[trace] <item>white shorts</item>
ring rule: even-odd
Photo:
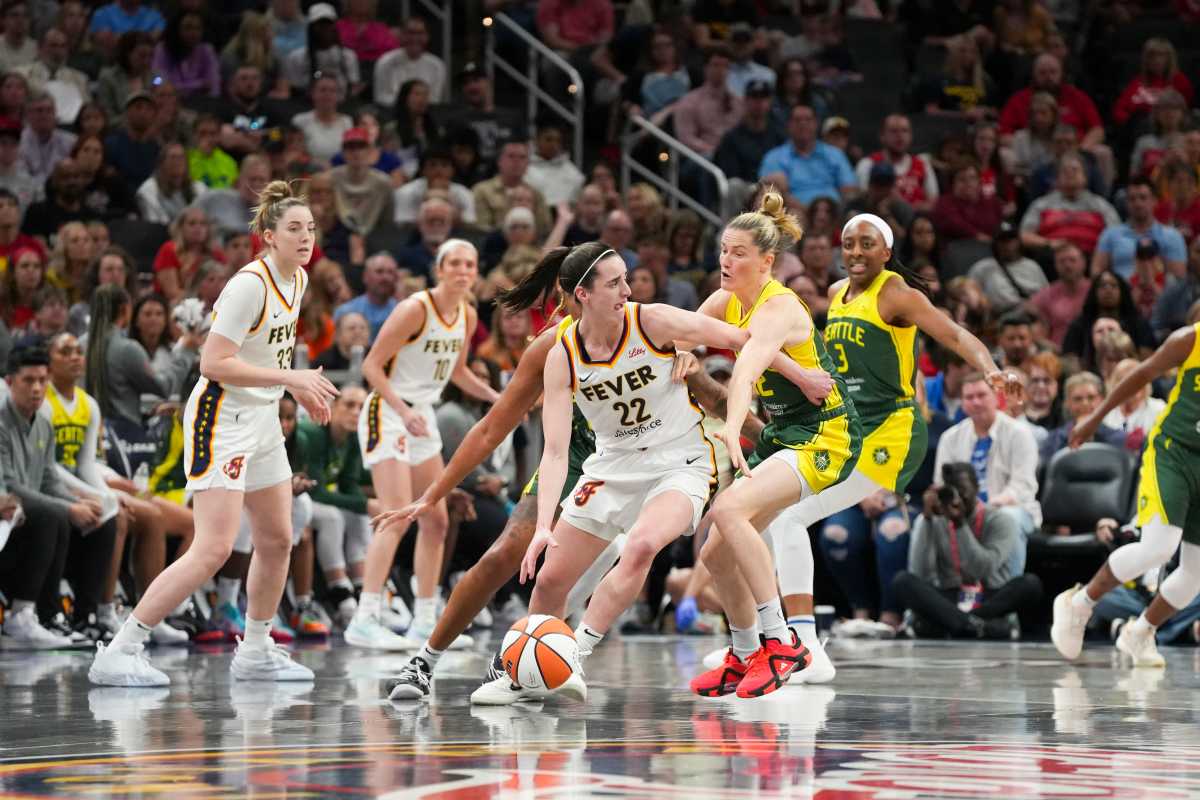
[[[411,404],[412,409],[424,419],[428,430],[428,436],[414,436],[409,434],[398,414],[376,393],[372,391],[363,406],[358,423],[358,435],[364,466],[369,468],[385,460],[394,459],[404,464],[418,465],[442,453],[442,443],[432,404]]]
[[[646,503],[667,491],[678,491],[692,500],[693,516],[685,535],[693,534],[715,484],[717,471],[713,447],[709,441],[698,434],[690,434],[688,443],[655,451],[643,450],[593,454],[584,462],[582,474],[571,493],[563,501],[561,518],[576,527],[600,538],[610,540],[632,528]]]
[[[211,488],[222,488],[236,491],[251,492],[291,480],[292,474],[279,421],[277,402],[254,406],[227,404],[224,389],[214,382],[199,383],[188,399],[183,418],[184,456],[188,493]]]

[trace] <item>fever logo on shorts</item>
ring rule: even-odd
[[[222,471],[232,480],[236,480],[240,477],[244,464],[245,456],[236,456],[224,465]]]
[[[573,499],[575,504],[580,507],[586,505],[604,481],[588,481],[580,486],[576,492]]]
[[[876,465],[885,465],[890,459],[890,453],[886,447],[877,447],[873,452],[873,460]]]
[[[396,440],[395,446],[398,452],[402,454],[406,453],[407,441],[406,435],[399,435]]]
[[[814,451],[813,462],[817,471],[822,472],[826,470],[830,467],[831,461],[828,451],[824,450]]]

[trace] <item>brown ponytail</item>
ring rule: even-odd
[[[288,209],[298,206],[307,206],[307,198],[288,181],[276,180],[268,183],[258,195],[259,204],[254,208],[250,229],[262,239],[266,231],[273,230]]]

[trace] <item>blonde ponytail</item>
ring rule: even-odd
[[[727,229],[742,230],[751,233],[756,246],[763,254],[770,253],[776,255],[792,247],[803,235],[803,229],[798,220],[786,207],[783,196],[771,185],[764,187],[758,208],[754,211],[742,213],[728,223]]]

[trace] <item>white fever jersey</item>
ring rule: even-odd
[[[308,283],[307,274],[303,268],[299,268],[291,281],[283,280],[269,258],[261,258],[240,269],[228,282],[215,304],[211,331],[226,337],[240,346],[238,357],[246,363],[265,368],[291,369],[302,297]],[[278,400],[284,392],[282,384],[268,387],[223,386],[229,402],[247,405],[265,405]]]
[[[595,433],[597,453],[638,450],[663,446],[689,433],[701,423],[704,413],[694,404],[685,384],[676,383],[671,380],[674,354],[673,345],[664,349],[654,344],[644,332],[640,319],[640,304],[627,301],[622,333],[615,351],[599,361],[587,353],[575,321],[564,333],[560,340],[568,355],[574,399]]]
[[[424,311],[424,321],[420,332],[401,347],[385,366],[385,372],[393,389],[407,404],[432,404],[438,401],[466,344],[466,303],[460,302],[450,322],[441,316],[428,290],[413,295]]]

